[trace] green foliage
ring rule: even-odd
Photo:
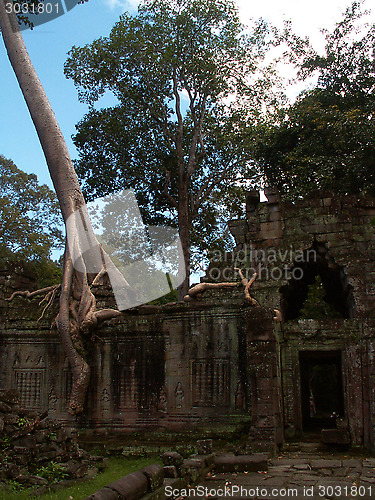
[[[103,487],[134,471],[139,470],[150,464],[157,462],[154,458],[126,459],[125,457],[117,458],[110,457],[109,460],[109,466],[105,471],[99,474],[92,479],[84,481],[80,481],[76,484],[67,488],[59,489],[37,497],[43,500],[66,500],[70,497],[77,499],[82,499],[88,497]],[[10,498],[13,500],[29,500],[33,490],[20,491],[16,488],[12,493],[11,497],[8,491],[0,490],[0,500],[7,500]]]
[[[25,488],[25,484],[24,486],[21,482],[14,480],[9,480],[7,484],[10,490],[11,491],[15,493],[21,490],[24,490]]]
[[[173,289],[167,294],[162,297],[161,297],[150,302],[148,303],[151,305],[162,305],[167,304],[171,302],[176,302],[178,299],[178,295],[177,290]]]
[[[28,420],[26,417],[19,417],[17,423],[18,427],[24,427],[30,424],[29,418]]]
[[[361,2],[354,2],[346,11],[344,16],[332,32],[325,32],[326,41],[325,54],[321,56],[306,49],[305,57],[300,65],[300,77],[305,78],[318,73],[318,81],[315,89],[302,93],[294,104],[287,109],[280,112],[278,122],[270,125],[265,123],[259,128],[255,154],[269,184],[276,185],[284,195],[293,198],[303,196],[313,189],[329,190],[343,194],[365,192],[375,195],[375,117],[373,112],[375,101],[375,60],[374,56],[375,30],[374,24],[364,28],[359,25],[365,14],[361,11]]]
[[[0,445],[2,445],[4,447],[10,446],[9,445],[12,439],[7,435],[5,434],[0,437]]]
[[[50,259],[51,251],[62,247],[63,239],[61,231],[61,217],[59,207],[54,193],[45,185],[39,185],[35,175],[26,173],[17,168],[12,161],[0,156],[0,263],[3,268],[21,267],[37,274],[40,284],[50,284],[59,281],[61,274],[59,267]]]
[[[324,288],[323,284],[319,275],[317,275],[314,283],[308,286],[308,295],[306,299],[300,312],[299,318],[313,319],[318,320],[330,318],[340,318],[342,317],[338,311],[330,304],[325,301],[326,292]]]
[[[57,482],[70,476],[63,464],[51,461],[44,466],[39,467],[36,471],[36,475],[43,477],[49,480],[50,484],[51,483]]]
[[[274,103],[275,95],[271,90],[274,81],[267,71],[262,72],[260,66],[269,45],[269,29],[263,21],[255,23],[248,35],[240,23],[236,7],[232,1],[210,0],[147,0],[142,2],[135,17],[124,13],[109,35],[81,48],[73,46],[65,66],[65,73],[77,86],[80,100],[91,106],[90,110],[78,125],[74,141],[80,154],[75,166],[87,199],[93,199],[122,189],[134,188],[145,224],[166,224],[173,227],[189,226],[193,253],[200,252],[217,244],[229,244],[230,238],[224,231],[224,221],[234,215],[232,208],[245,202],[238,187],[254,179],[254,166],[248,160],[247,122],[258,120],[266,101]],[[92,106],[108,91],[112,92],[120,102],[117,106],[98,110]]]

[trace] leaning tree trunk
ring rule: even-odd
[[[53,111],[40,81],[32,64],[24,43],[15,14],[7,14],[5,7],[7,0],[0,0],[0,26],[6,50],[24,97],[39,138],[60,205],[62,214],[65,224],[72,214],[85,206],[84,198],[63,136]],[[85,358],[82,334],[87,333],[90,327],[100,319],[105,319],[120,314],[119,311],[110,310],[96,311],[95,299],[89,287],[83,261],[78,272],[74,267],[67,243],[66,243],[59,311],[56,321],[57,328],[72,371],[73,380],[71,396],[69,404],[69,412],[73,414],[82,413],[90,375],[90,370]],[[93,234],[92,227],[88,230]],[[125,280],[123,285],[128,286]],[[80,248],[76,248],[77,254]]]

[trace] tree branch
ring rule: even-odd
[[[171,173],[169,170],[165,169],[166,175],[166,179],[163,190],[163,193],[168,200],[174,208],[177,208],[178,206],[176,199],[168,192],[168,188],[170,184],[171,174]]]
[[[203,141],[201,137],[202,133],[202,128],[205,112],[205,107],[207,98],[207,94],[204,94],[201,106],[201,110],[199,119],[196,125],[194,125],[194,132],[191,144],[189,153],[189,157],[187,167],[187,174],[191,177],[195,170],[197,164],[203,157],[203,151],[200,155],[196,156],[198,142]]]
[[[181,170],[184,164],[182,143],[183,139],[183,120],[181,110],[181,102],[179,93],[178,88],[177,75],[177,71],[175,67],[173,70],[173,92],[176,100],[175,109],[178,121],[177,130],[175,141],[176,146],[177,156],[179,166],[179,170]]]

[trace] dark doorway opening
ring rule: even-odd
[[[342,378],[342,374],[341,351],[300,351],[299,356],[301,383],[302,422],[304,431],[315,430],[336,427],[336,417],[344,418],[344,400]]]

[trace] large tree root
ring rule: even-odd
[[[56,320],[56,325],[72,370],[73,380],[68,412],[73,415],[83,412],[90,376],[90,369],[85,357],[86,352],[82,335],[86,334],[101,321],[122,315],[120,311],[109,309],[96,311],[96,300],[89,286],[86,272],[79,272],[74,269],[72,261],[68,251],[65,252],[63,278],[59,313]],[[100,283],[102,277],[105,273],[101,271],[94,280],[95,284]]]
[[[19,296],[24,297],[30,299],[34,297],[35,296],[40,295],[44,293],[47,294],[52,291],[59,289],[62,285],[56,285],[48,287],[36,290],[32,292],[26,290],[24,291],[19,291],[13,292],[13,294],[8,298],[4,300],[8,301],[12,301],[15,297]]]
[[[214,289],[232,288],[237,286],[239,284],[235,282],[213,283],[209,283],[205,282],[196,285],[188,290],[188,294],[184,296],[184,301],[191,301],[200,299],[204,291]]]
[[[251,297],[249,290],[251,286],[254,282],[259,274],[255,273],[254,273],[250,279],[251,280],[247,280],[247,278],[243,275],[242,270],[238,268],[233,268],[238,271],[242,283],[244,287],[244,292],[246,300],[247,301],[252,305],[256,306],[260,306],[260,305],[255,299]]]
[[[38,321],[44,316],[46,311],[53,303],[57,293],[61,287],[59,312],[54,322],[56,326],[72,371],[72,388],[68,411],[73,415],[83,412],[84,404],[90,377],[90,369],[86,360],[86,351],[84,343],[84,338],[98,323],[122,315],[120,311],[112,309],[105,309],[96,311],[96,300],[87,281],[87,273],[77,272],[74,268],[68,250],[65,254],[62,284],[33,291],[16,291],[6,300],[10,301],[19,296],[27,299],[31,299],[39,295],[46,294],[39,304],[47,302]],[[106,272],[105,267],[94,279],[91,286],[100,284]]]
[[[188,290],[188,294],[184,296],[184,301],[200,300],[204,291],[209,290],[216,289],[220,289],[233,288],[238,286],[238,282],[232,282],[212,283],[204,282],[194,286]],[[239,268],[233,268],[238,271],[242,283],[244,287],[244,291],[246,300],[250,303],[255,306],[259,306],[259,304],[256,300],[251,297],[249,290],[251,286],[257,278],[257,273],[253,274],[250,280],[247,280]]]
[[[188,290],[188,294],[184,298],[185,301],[189,301],[200,300],[204,291],[212,289],[218,289],[233,288],[238,286],[238,282],[206,283],[201,283],[194,286]],[[234,268],[234,270],[238,271],[239,277],[241,278],[241,282],[244,287],[245,300],[253,306],[261,307],[258,301],[251,297],[249,290],[252,285],[258,276],[255,272],[249,280],[247,279],[240,268]],[[282,322],[282,315],[280,311],[276,309],[274,309],[275,316],[272,319],[277,322]]]
[[[16,297],[23,297],[29,299],[31,299],[38,295],[45,294],[45,295],[39,303],[40,306],[43,302],[47,302],[42,312],[40,317],[38,318],[37,323],[43,319],[46,312],[51,306],[53,303],[58,290],[61,288],[61,284],[56,285],[36,290],[32,292],[27,290],[23,291],[16,291],[8,298],[4,300],[8,301],[12,301]]]

